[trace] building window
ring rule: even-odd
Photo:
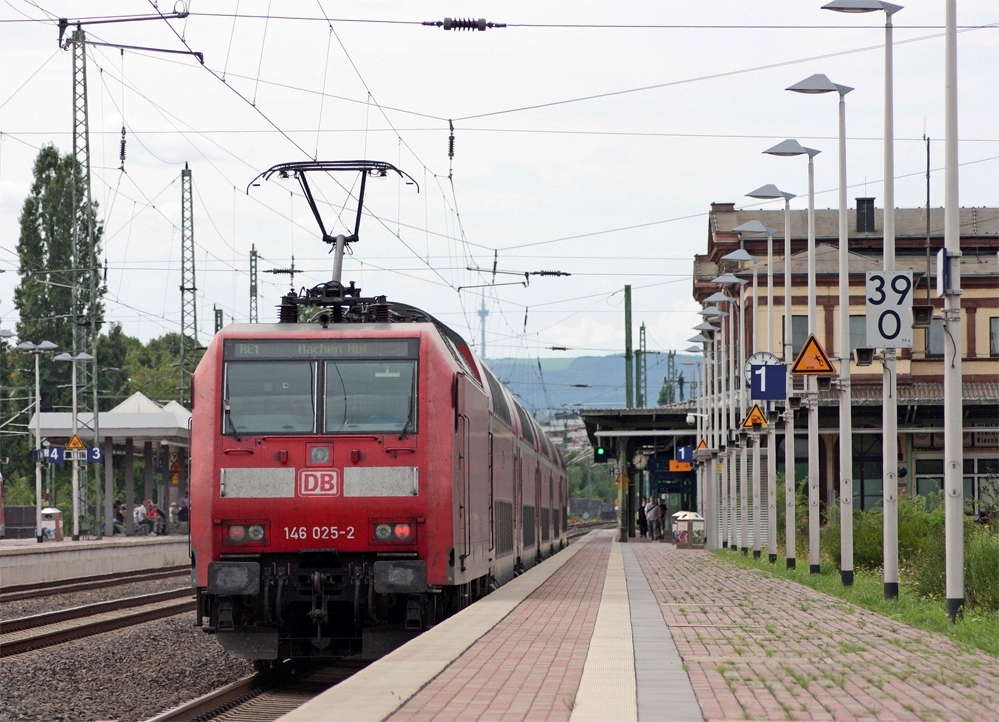
[[[867,348],[866,337],[866,316],[862,315],[856,316],[852,315],[849,317],[850,351],[860,348]]]
[[[944,328],[944,324],[941,319],[933,318],[930,326],[926,331],[926,356],[944,356],[944,339],[945,335]]]
[[[995,357],[999,356],[999,317],[992,317],[990,320],[990,356]]]
[[[796,356],[804,345],[808,337],[808,319],[806,315],[792,315],[792,354]],[[782,330],[782,347],[786,342],[786,336]],[[781,328],[784,329],[784,322],[783,319]]]

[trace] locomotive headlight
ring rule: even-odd
[[[237,543],[244,541],[246,534],[246,528],[242,525],[232,525],[228,527],[227,537],[229,541]]]
[[[310,449],[310,462],[314,464],[324,464],[330,462],[330,448],[327,446],[312,446]]]
[[[371,520],[372,543],[379,544],[390,543],[414,544],[416,539],[416,533],[415,520],[409,519],[404,521],[386,520]]]
[[[258,524],[248,526],[246,534],[249,540],[257,542],[264,540],[265,534],[265,530],[263,526]]]
[[[387,541],[391,539],[393,535],[393,526],[389,524],[376,524],[374,534],[376,539],[380,541]]]

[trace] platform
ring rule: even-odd
[[[190,565],[188,536],[128,537],[116,536],[101,540],[73,541],[68,539],[38,543],[35,538],[0,540],[0,584],[6,587],[157,568]]]
[[[563,720],[570,721],[695,720],[996,719],[999,708],[999,666],[992,656],[962,649],[947,638],[916,629],[803,586],[729,564],[701,550],[677,550],[667,543],[613,543],[611,532],[594,532],[475,604],[284,717],[282,722],[314,722],[318,720],[421,722],[428,720]]]

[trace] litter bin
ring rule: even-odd
[[[62,512],[58,508],[46,507],[41,510],[41,529],[43,538],[50,540],[63,541],[63,527]]]
[[[705,520],[701,515],[688,511],[678,511],[672,515],[673,525],[673,540],[677,548],[705,548]]]

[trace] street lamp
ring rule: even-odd
[[[839,96],[839,238],[838,261],[840,321],[840,404],[839,408],[841,532],[841,580],[845,587],[853,584],[852,541],[852,403],[850,387],[849,330],[849,288],[845,124],[845,97],[853,88],[833,83],[823,74],[816,74],[787,88],[792,91],[807,94],[819,94],[837,92]],[[811,573],[819,573],[819,513],[817,420],[818,414],[817,395],[811,396],[817,381],[809,378],[809,508],[809,552]],[[814,238],[810,236],[809,281],[809,334],[815,334],[814,309]],[[887,508],[884,523],[888,524]],[[813,434],[813,417],[816,429]]]
[[[733,285],[739,285],[739,299],[722,292],[718,292],[707,298],[708,302],[728,302],[732,310],[727,323],[727,343],[722,347],[723,363],[727,360],[727,371],[728,385],[726,409],[729,421],[725,426],[727,433],[725,448],[727,452],[723,460],[723,483],[728,487],[727,509],[728,549],[737,550],[740,544],[739,527],[737,499],[738,489],[736,450],[739,443],[737,432],[740,418],[737,402],[735,383],[737,379],[735,371],[736,355],[735,323],[741,322],[741,318],[737,320],[736,312],[741,305],[742,286],[747,282],[731,273],[726,273],[716,278],[711,282],[723,287]],[[722,383],[723,393],[726,385]]]
[[[883,424],[883,539],[884,599],[892,599],[898,597],[898,521],[896,352],[894,348],[883,348],[883,387],[882,402]],[[903,7],[878,0],[833,0],[822,8],[845,13],[885,12],[884,165],[884,224],[883,263],[886,274],[895,271],[894,173],[893,88],[893,39],[892,16]],[[842,525],[844,562],[842,574],[844,586],[852,585],[852,527],[850,531],[849,578],[845,567],[847,544],[847,523],[844,515]],[[841,368],[846,367],[844,403],[849,402],[849,357],[841,362]],[[844,456],[842,407],[841,405],[840,462],[842,467]],[[841,225],[845,224],[845,189],[841,189]],[[840,303],[842,320],[843,291],[841,279]],[[847,484],[846,472],[841,471],[842,484]],[[841,117],[841,156],[844,123]],[[841,508],[843,495],[852,493],[852,480],[850,492],[841,491]],[[845,166],[845,160],[841,159],[841,165]],[[841,186],[846,184],[841,178]]]
[[[807,227],[808,331],[810,335],[816,333],[815,238],[814,186],[814,156],[822,151],[804,147],[796,140],[788,139],[763,152],[777,156],[808,155],[808,220]],[[816,403],[808,403],[808,435],[809,525],[810,571],[818,574],[818,409]],[[794,468],[794,434],[793,411],[788,402],[788,417],[785,446],[791,445],[792,449],[785,452],[786,466],[786,477],[790,477],[790,482],[786,481],[786,499],[788,568],[795,568],[796,562],[793,545],[794,492],[796,484]],[[790,253],[785,257],[785,363],[791,363],[793,356],[793,333],[790,288]],[[811,401],[818,395],[815,379],[806,378],[806,389]],[[825,85],[811,82],[811,78],[798,84],[801,92],[817,92],[808,88]],[[793,390],[788,384],[788,399]]]
[[[791,193],[782,191],[772,184],[767,184],[747,194],[748,197],[760,199],[784,199],[784,283],[785,339],[782,356],[785,366],[789,369],[791,361],[791,275],[790,268],[791,246],[790,213],[789,200],[797,196]],[[772,480],[768,487],[768,506],[770,513],[768,519],[769,558],[771,563],[775,563],[777,558],[776,523],[776,423],[770,423],[768,431],[768,479]],[[774,353],[773,247],[771,233],[768,240],[768,353]],[[785,431],[785,476],[793,481],[790,486],[793,493],[794,465],[794,451],[793,412],[788,411],[789,423]],[[787,546],[789,563],[794,557],[793,534],[793,520],[794,496],[790,496],[792,520],[788,523],[789,541]],[[789,393],[792,387],[788,380],[786,385]]]
[[[41,454],[40,383],[39,359],[42,354],[50,352],[58,348],[57,344],[47,341],[43,341],[39,344],[25,341],[17,345],[16,348],[34,356],[35,386],[35,418],[36,422],[35,435],[35,450],[36,524],[36,539],[38,543],[42,543],[44,539],[41,525],[42,483]]]
[[[78,434],[78,409],[77,386],[77,373],[76,364],[80,361],[93,361],[94,357],[84,352],[75,356],[65,352],[53,357],[53,361],[72,361],[72,421],[73,437],[76,438]],[[79,540],[79,460],[74,456],[72,463],[73,522],[73,541]]]

